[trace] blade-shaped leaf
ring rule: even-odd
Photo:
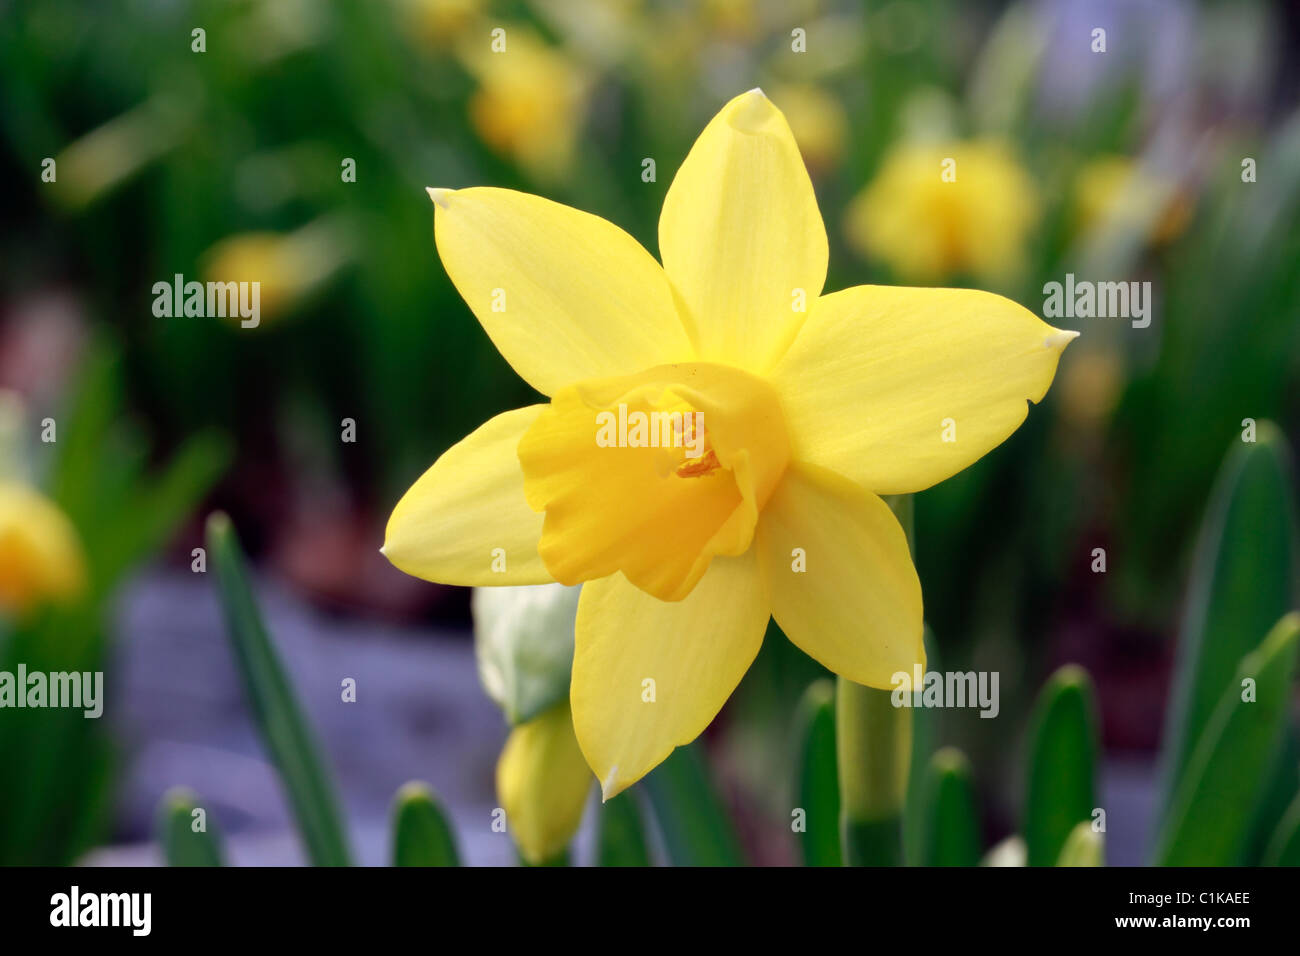
[[[197,795],[186,788],[175,788],[165,794],[158,811],[159,840],[168,867],[214,867],[223,865],[223,853],[215,822],[201,805]]]
[[[1279,823],[1267,847],[1263,857],[1263,864],[1273,866],[1300,866],[1300,794],[1297,794]]]
[[[1091,819],[1095,804],[1094,776],[1097,753],[1096,711],[1091,681],[1084,670],[1072,664],[1058,670],[1049,680],[1040,694],[1031,723],[1029,764],[1023,828],[1027,852],[1027,863],[1031,866],[1050,866],[1055,864],[1071,831],[1077,823]]]
[[[728,816],[721,806],[708,776],[706,764],[698,742],[677,748],[645,778],[643,785],[648,796],[671,863],[675,866],[740,866],[745,864],[739,842]]]
[[[1223,464],[1197,544],[1187,606],[1182,626],[1164,733],[1160,806],[1167,817],[1190,760],[1225,693],[1233,682],[1240,661],[1279,618],[1295,606],[1295,586],[1300,570],[1292,497],[1293,475],[1285,439],[1277,428],[1267,422],[1259,424],[1255,443],[1239,443]]]
[[[646,842],[645,829],[638,804],[638,794],[636,790],[627,790],[602,804],[599,811],[597,841],[597,865],[607,867],[642,867],[652,865]]]
[[[912,707],[912,747],[903,822],[905,859],[909,866],[923,865],[927,829],[929,825],[927,797],[930,762],[939,739],[939,716],[941,712],[938,708]],[[923,639],[926,652],[926,671],[943,673],[937,642],[928,624],[924,630]]]
[[[980,860],[981,845],[980,828],[971,770],[968,759],[955,748],[947,747],[936,752],[928,763],[925,802],[925,831],[922,854],[923,864],[929,866],[976,866]]]
[[[802,811],[802,827],[798,833],[803,862],[807,866],[842,866],[839,825],[839,791],[835,737],[834,682],[824,678],[810,685],[799,702],[795,716],[795,730],[798,747],[797,763],[796,812]]]
[[[231,644],[250,706],[266,747],[278,769],[311,861],[318,866],[345,866],[351,863],[337,797],[317,744],[265,628],[248,580],[244,559],[229,519],[223,514],[212,514],[207,523],[208,554],[216,569],[221,601],[225,612]]]
[[[1232,685],[1225,691],[1187,767],[1157,840],[1154,862],[1160,865],[1226,866],[1239,864],[1247,851],[1251,825],[1266,783],[1266,774],[1273,767],[1285,733],[1300,634],[1300,615],[1293,613],[1281,619],[1255,651],[1243,657]]]
[[[1091,823],[1081,822],[1074,827],[1066,841],[1056,865],[1063,867],[1098,867],[1104,865],[1104,836],[1101,832],[1094,830]]]
[[[393,865],[401,867],[429,867],[460,866],[460,861],[455,836],[440,802],[430,787],[420,782],[411,782],[402,786],[396,794],[392,814],[393,845],[392,850]]]

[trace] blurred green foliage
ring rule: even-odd
[[[1217,45],[1279,37],[1276,4],[1189,4],[1189,48],[1163,80],[1187,99],[1160,94],[1145,65],[1151,22],[1111,33],[1115,68],[1079,80],[1079,102],[1053,101],[1045,88],[1071,85],[1058,22],[1038,4],[972,5],[952,1],[614,4],[600,17],[589,2],[468,2],[459,18],[432,0],[183,0],[179,2],[46,0],[9,4],[0,20],[0,169],[10,187],[0,248],[0,291],[7,307],[47,288],[70,289],[116,351],[96,350],[78,380],[49,487],[86,538],[96,592],[87,607],[53,611],[4,635],[3,658],[49,669],[92,668],[106,653],[101,607],[127,569],[160,547],[217,478],[237,437],[226,498],[261,521],[278,520],[264,477],[337,480],[377,521],[436,455],[492,414],[536,399],[490,345],[438,264],[425,185],[523,188],[610,218],[655,251],[657,214],[673,173],[702,125],[731,94],[761,83],[777,101],[793,86],[818,89],[844,120],[842,141],[819,162],[803,138],[832,244],[827,289],[899,279],[884,262],[856,257],[843,240],[844,212],[898,142],[930,136],[1005,140],[1043,193],[1025,272],[994,289],[1040,312],[1044,284],[1069,274],[1152,281],[1158,310],[1151,328],[1084,318],[1050,395],[1006,444],[954,478],[915,496],[916,557],[944,667],[1001,671],[1005,722],[1025,722],[1033,686],[1066,655],[1056,637],[1071,627],[1094,635],[1092,669],[1113,643],[1157,659],[1174,632],[1199,522],[1223,451],[1249,420],[1278,423],[1244,467],[1282,493],[1295,479],[1257,457],[1285,437],[1300,437],[1300,112],[1274,57]],[[38,747],[30,714],[0,723],[0,762],[29,769],[29,787],[0,793],[0,861],[65,861],[97,840],[110,798],[111,751],[89,722],[42,714]],[[1188,764],[1235,668],[1286,608],[1287,575],[1273,560],[1284,521],[1266,508],[1225,518],[1259,531],[1218,573],[1225,608],[1198,639],[1186,622],[1167,740],[1174,777]],[[155,318],[152,283],[204,276],[225,239],[325,236],[330,267],[319,276],[280,275],[288,292],[254,331],[216,319]],[[545,168],[502,143],[480,117],[493,82],[466,54],[498,22],[563,58],[582,94],[542,129],[576,141],[564,168]],[[769,740],[817,669],[773,630],[736,700],[753,731],[738,743],[749,780],[770,780],[773,758],[754,741]],[[1099,157],[1126,156],[1175,187],[1183,224],[1165,230],[1155,214],[1084,229],[1077,214],[1079,177]],[[905,843],[915,860],[926,818],[917,808],[930,750],[940,741],[961,743],[976,768],[1008,769],[1002,731],[918,711]],[[1261,854],[1283,809],[1298,760],[1291,760],[1250,843]],[[665,772],[660,789],[700,782],[689,756]],[[361,455],[335,440],[342,417],[358,420]],[[791,53],[790,30],[807,27],[810,53]],[[729,834],[708,858],[740,859]],[[1094,548],[1106,548],[1107,573],[1089,573]],[[76,783],[76,806],[46,799]],[[1242,181],[1242,158],[1257,160],[1258,181]],[[57,181],[41,181],[44,159],[58,159]],[[1135,691],[1154,700],[1163,690],[1156,679]],[[642,180],[644,158],[657,160],[657,179]],[[205,52],[194,52],[192,30],[203,28]]]
[[[109,664],[113,646],[108,621],[112,597],[125,575],[164,546],[222,473],[230,456],[227,444],[218,434],[206,432],[192,436],[161,466],[149,466],[149,446],[123,415],[123,386],[116,350],[102,341],[88,355],[62,426],[62,438],[54,442],[49,481],[54,500],[74,522],[85,550],[89,580],[88,593],[73,603],[46,607],[31,615],[0,623],[0,671],[15,673],[21,662],[29,673],[106,672],[104,691],[111,701],[115,688]],[[80,709],[54,708],[34,710],[7,708],[0,712],[0,762],[13,785],[0,787],[0,865],[65,865],[106,838],[114,792],[115,753],[100,720],[87,720]]]

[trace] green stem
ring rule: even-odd
[[[836,680],[836,738],[841,806],[841,835],[844,863],[853,866],[895,866],[903,864],[902,825],[912,746],[912,709],[892,706],[891,691],[865,687],[841,677]],[[912,496],[899,496],[886,499],[901,523],[914,553]]]

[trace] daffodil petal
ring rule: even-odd
[[[530,385],[547,395],[572,382],[595,377],[628,374],[654,365],[691,359],[693,351],[675,307],[669,283],[656,260],[627,233],[599,217],[535,196],[511,190],[484,187],[459,190],[429,190],[435,204],[435,231],[438,250],[447,273],[502,355]]]
[[[599,780],[606,800],[644,776],[675,748],[696,738],[717,714],[758,653],[769,615],[753,548],[743,556],[715,558],[706,574],[684,600],[666,603],[644,593],[619,574],[585,584],[579,602],[571,696],[575,728],[584,756]]]
[[[703,131],[680,168],[666,196],[659,223],[660,250],[665,270],[680,298],[680,305],[701,359],[726,362],[761,373],[788,346],[824,284],[828,258],[828,240],[809,177],[784,115],[757,89],[732,99]]]
[[[905,533],[887,504],[839,475],[813,466],[791,465],[763,512],[756,535],[760,563],[774,618],[791,641],[836,674],[873,688],[892,689],[891,676],[901,671],[911,675],[914,663],[924,664],[922,599],[919,581],[911,559]]]
[[[507,828],[525,860],[534,865],[552,860],[567,847],[578,829],[594,779],[577,744],[567,700],[512,730],[499,759],[497,769],[498,796],[506,813]]]
[[[1078,333],[1053,329],[1012,300],[982,291],[899,287],[858,286],[818,299],[802,331],[769,376],[782,396],[794,459],[815,463],[844,475],[877,495],[920,491],[962,470],[1005,440],[1027,417],[1027,401],[1039,402],[1052,382],[1062,350]]]
[[[537,552],[544,517],[528,508],[524,492],[523,473],[516,454],[519,440],[545,406],[535,405],[497,415],[444,453],[400,499],[388,522],[383,553],[399,569],[417,577],[446,584],[476,586],[541,584],[553,581]]]

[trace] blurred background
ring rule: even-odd
[[[613,220],[655,253],[657,214],[674,172],[704,124],[730,96],[759,85],[786,114],[809,167],[830,237],[829,291],[867,282],[985,287],[1043,314],[1045,282],[1149,280],[1155,303],[1148,328],[1117,318],[1048,319],[1083,335],[1065,354],[1053,390],[1006,445],[916,500],[917,557],[939,668],[1000,672],[1001,717],[945,710],[935,735],[972,756],[988,844],[1012,832],[1023,788],[1020,743],[1036,690],[1057,665],[1082,663],[1097,685],[1112,863],[1137,862],[1149,837],[1157,751],[1194,543],[1220,463],[1249,420],[1274,420],[1295,448],[1300,427],[1300,10],[1293,3],[1064,0],[1019,3],[778,0],[337,0],[3,0],[0,4],[0,174],[7,185],[0,253],[0,389],[6,390],[7,470],[42,491],[67,515],[84,549],[91,598],[3,618],[4,660],[102,661],[109,690],[104,721],[0,711],[0,756],[44,781],[0,793],[0,862],[158,862],[152,822],[161,793],[176,783],[196,788],[220,820],[236,863],[300,861],[283,798],[246,710],[211,582],[192,566],[208,511],[229,512],[252,558],[268,622],[331,760],[362,862],[383,862],[390,796],[404,780],[426,778],[446,799],[470,863],[511,861],[509,841],[489,830],[494,764],[507,728],[475,676],[467,592],[406,578],[377,553],[392,504],[442,451],[493,414],[538,400],[492,347],[438,263],[426,186],[502,185],[540,194]],[[797,698],[821,670],[773,630],[758,661],[704,741],[709,767],[753,863],[791,862],[788,733]],[[261,281],[261,322],[154,315],[152,286],[176,276]],[[933,196],[934,157],[958,156],[959,199]],[[358,703],[339,704],[339,679],[357,678]],[[490,51],[495,28],[506,30],[507,53]]]

